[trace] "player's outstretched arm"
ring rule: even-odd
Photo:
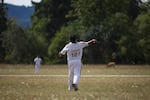
[[[88,41],[88,44],[95,44],[97,40],[96,39],[92,39]]]

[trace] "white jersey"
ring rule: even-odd
[[[40,65],[42,60],[41,58],[37,57],[34,59],[34,61],[36,65]]]
[[[84,47],[88,46],[88,42],[83,42],[71,43],[72,42],[69,43],[64,47],[60,53],[65,55],[67,52],[67,59],[68,61],[75,60],[81,60],[82,56],[83,50]]]

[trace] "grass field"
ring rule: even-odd
[[[132,66],[130,65],[118,65],[114,68],[106,68],[105,65],[83,65],[82,70],[81,77],[79,85],[79,91],[76,92],[72,91],[71,92],[67,90],[67,77],[57,77],[51,75],[65,75],[67,76],[68,72],[67,65],[43,65],[41,66],[41,70],[39,74],[34,73],[34,65],[6,65],[8,64],[2,65],[1,63],[0,68],[0,100],[150,100],[150,66],[148,65],[143,65],[145,66],[139,65]],[[142,75],[146,75],[149,77],[142,77]],[[139,77],[132,77],[132,75],[136,76],[137,75]],[[124,77],[118,77],[122,75],[126,76]],[[25,75],[30,75],[26,78]],[[93,77],[96,76],[98,75],[101,77]],[[91,75],[91,77],[86,76]],[[117,77],[113,76],[117,75]],[[130,75],[130,77],[127,76]],[[44,75],[46,76],[41,76]]]

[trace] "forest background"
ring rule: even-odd
[[[18,25],[15,19],[9,19],[7,16],[7,9],[2,1],[0,4],[0,63],[28,64],[33,63],[33,59],[37,56],[42,57],[44,64],[59,64],[66,63],[65,57],[59,57],[58,52],[69,42],[68,38],[70,34],[78,34],[78,40],[88,41],[92,38],[97,38],[97,44],[88,47],[84,49],[84,53],[83,62],[90,64],[101,64],[106,63],[110,61],[114,61],[119,64],[150,64],[150,4],[150,0],[143,2],[140,0],[42,0],[40,3],[32,2],[34,6],[34,13],[30,20],[32,24],[30,28],[24,28]]]

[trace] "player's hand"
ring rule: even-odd
[[[88,41],[88,44],[95,44],[96,43],[96,39],[90,39],[92,40]]]
[[[59,52],[58,56],[59,54],[59,58],[60,57],[63,55]]]
[[[98,41],[95,39],[90,40],[93,42],[91,43],[95,43],[94,44]]]

